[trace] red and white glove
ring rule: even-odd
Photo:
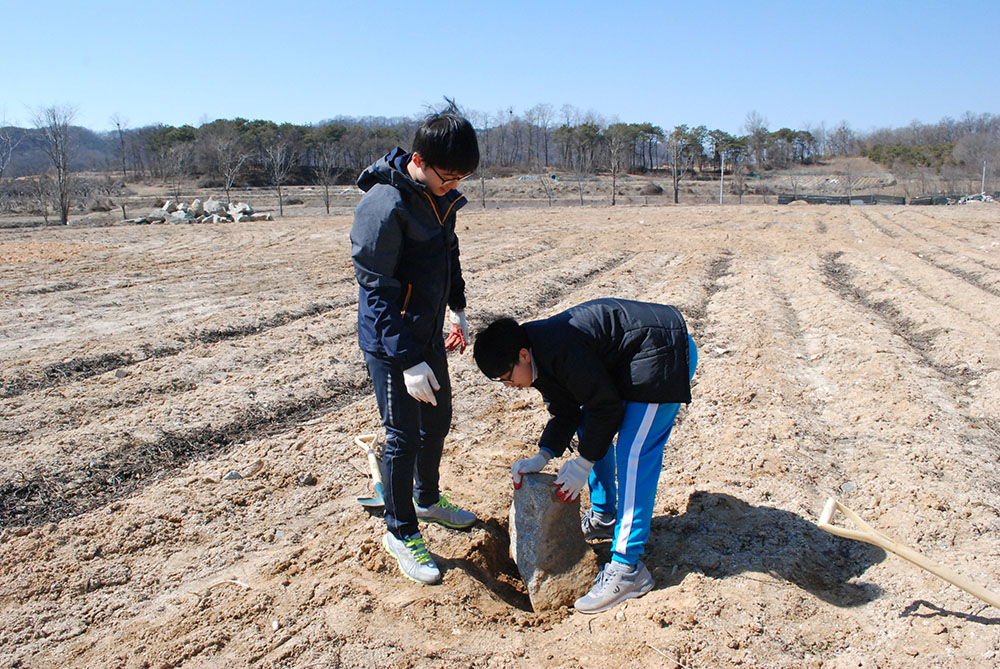
[[[458,348],[461,355],[469,344],[468,324],[466,320],[465,309],[450,312],[449,317],[451,324],[450,330],[445,342],[445,347],[447,351],[452,351]]]
[[[540,472],[552,456],[545,451],[540,449],[537,454],[530,458],[517,460],[511,468],[514,489],[520,489],[523,474]]]
[[[579,456],[568,461],[562,465],[553,484],[558,488],[557,493],[563,502],[570,502],[577,498],[580,494],[587,481],[595,463]]]

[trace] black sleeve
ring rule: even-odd
[[[552,357],[551,368],[555,388],[547,394],[541,387],[551,417],[538,444],[559,456],[565,451],[574,433],[580,426],[585,414],[586,419],[579,443],[579,454],[594,463],[607,453],[624,417],[623,403],[603,360],[576,338],[566,338],[558,344],[559,348]]]
[[[448,306],[453,312],[466,309],[465,283],[462,274],[460,259],[459,244],[457,234],[452,229],[450,249],[451,261],[450,294],[448,300]]]

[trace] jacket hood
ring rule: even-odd
[[[428,188],[412,179],[407,172],[407,165],[412,154],[397,147],[378,160],[362,172],[357,181],[357,185],[362,191],[367,192],[377,184],[387,184],[404,191],[432,194]],[[458,190],[452,190],[440,197],[456,211],[468,202]]]
[[[411,154],[398,147],[378,160],[362,172],[357,181],[357,185],[365,192],[369,191],[373,186],[380,183],[406,188],[424,190],[423,186],[411,179],[406,170],[410,155]]]

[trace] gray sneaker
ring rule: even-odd
[[[611,539],[614,537],[615,520],[609,523],[605,523],[599,520],[592,508],[585,513],[581,519],[581,527],[585,541]]]
[[[474,513],[461,509],[450,502],[445,495],[441,494],[438,502],[429,507],[423,507],[415,503],[415,509],[418,520],[429,522],[435,522],[450,528],[463,529],[471,526],[478,520]]]
[[[595,584],[587,595],[576,600],[574,605],[577,610],[583,613],[593,614],[605,611],[630,598],[640,597],[648,592],[654,585],[653,578],[643,563],[639,562],[635,567],[618,562],[610,561],[595,579]]]
[[[415,534],[402,540],[387,532],[383,539],[383,545],[388,553],[395,558],[404,574],[413,581],[424,584],[435,584],[441,580],[441,573],[432,558],[420,533]]]

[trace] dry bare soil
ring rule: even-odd
[[[253,224],[7,229],[0,234],[0,665],[14,667],[352,667],[359,666],[594,667],[952,667],[1000,665],[1000,611],[890,553],[822,532],[814,525],[827,497],[835,496],[877,529],[992,590],[1000,591],[998,504],[1000,428],[1000,207],[643,207],[482,210],[475,203],[459,214],[462,254],[474,325],[500,314],[537,319],[598,295],[673,303],[685,314],[701,352],[692,404],[683,409],[666,453],[646,561],[657,583],[648,595],[598,615],[532,611],[508,554],[509,463],[529,453],[546,416],[536,391],[505,389],[480,377],[468,352],[450,358],[457,407],[443,465],[443,483],[483,521],[466,533],[430,526],[424,532],[446,574],[438,587],[405,581],[379,546],[383,525],[355,501],[372,493],[365,462],[352,437],[377,429],[378,417],[355,339],[356,290],[349,258],[349,216],[303,217]]]

